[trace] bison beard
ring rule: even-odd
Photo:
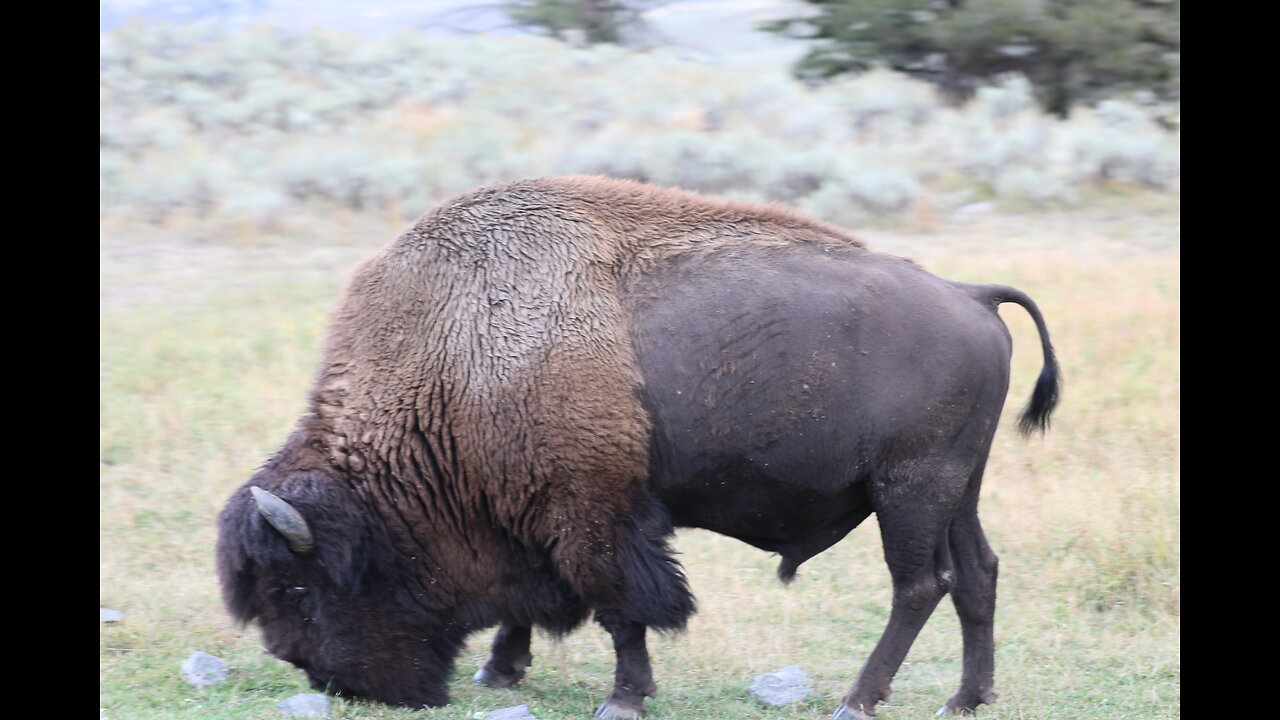
[[[268,650],[305,670],[318,689],[408,706],[444,705],[455,654],[468,633],[502,624],[478,681],[497,687],[520,682],[529,663],[531,627],[565,634],[591,615],[613,635],[617,658],[616,685],[595,714],[604,718],[638,718],[655,689],[645,644],[646,628],[681,629],[695,605],[667,544],[675,526],[708,528],[780,555],[782,580],[876,512],[895,591],[888,628],[836,713],[837,718],[871,717],[916,635],[942,597],[950,591],[963,628],[963,676],[946,709],[964,712],[993,699],[993,620],[997,564],[977,518],[982,472],[1007,391],[1011,342],[996,307],[1010,301],[1029,311],[1040,333],[1044,366],[1021,422],[1024,432],[1045,428],[1057,398],[1059,375],[1043,319],[1030,298],[1012,287],[959,284],[934,277],[907,260],[870,252],[843,231],[781,208],[723,201],[638,183],[589,176],[519,181],[475,191],[442,204],[356,270],[334,316],[308,411],[284,446],[229,502],[220,519],[218,566],[226,604],[238,621],[258,621]]]

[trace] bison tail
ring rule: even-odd
[[[1059,400],[1062,378],[1045,321],[1036,303],[1025,293],[1013,287],[1000,285],[985,285],[976,288],[984,299],[995,305],[1011,302],[1021,306],[1030,314],[1038,330],[1043,354],[1043,366],[1037,380],[1030,400],[1023,410],[1018,423],[1021,434],[1028,436],[1036,432],[1042,433],[1048,429],[1051,415]]]

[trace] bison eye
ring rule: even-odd
[[[283,589],[284,594],[297,608],[304,618],[310,621],[315,618],[316,604],[315,599],[306,586],[291,586]]]

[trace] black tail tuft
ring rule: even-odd
[[[1020,433],[1024,436],[1029,436],[1037,432],[1044,433],[1050,427],[1050,417],[1058,402],[1061,381],[1055,362],[1046,364],[1039,375],[1031,398],[1021,414],[1018,425]]]
[[[1032,317],[1040,337],[1043,356],[1043,365],[1030,400],[1024,409],[1018,423],[1021,434],[1027,437],[1036,432],[1046,432],[1050,423],[1050,417],[1058,402],[1062,379],[1045,320],[1036,304],[1028,295],[1013,287],[1001,285],[984,285],[980,286],[966,286],[975,298],[998,305],[1005,302],[1011,302],[1022,306]]]

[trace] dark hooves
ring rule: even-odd
[[[874,715],[849,708],[842,704],[832,715],[832,720],[874,720]]]
[[[632,708],[606,701],[595,712],[594,717],[604,720],[638,720],[644,717],[646,713],[643,709]]]
[[[510,674],[505,674],[494,671],[486,667],[483,667],[473,675],[473,681],[491,688],[508,688],[517,685],[523,678],[523,673],[521,672]]]

